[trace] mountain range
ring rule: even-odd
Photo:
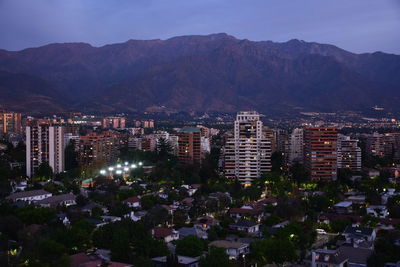
[[[25,112],[40,112],[47,113],[73,110],[108,113],[119,112],[133,112],[149,110],[206,111],[232,112],[250,109],[265,112],[287,112],[312,111],[329,112],[341,110],[361,111],[370,109],[374,106],[380,106],[389,111],[400,112],[400,56],[381,52],[358,54],[349,52],[332,45],[309,42],[294,39],[283,43],[244,40],[222,33],[202,36],[198,35],[176,37],[165,40],[132,40],[122,43],[95,47],[85,43],[59,43],[16,51],[0,50],[0,108]]]

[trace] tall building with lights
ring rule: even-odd
[[[0,134],[12,133],[19,134],[20,134],[22,130],[21,125],[21,113],[8,112],[2,111],[0,109]]]
[[[272,148],[271,141],[266,132],[263,131],[263,124],[260,118],[260,114],[254,111],[246,111],[244,112],[239,112],[234,123],[234,133],[233,137],[227,138],[224,149],[225,155],[224,170],[226,177],[231,178],[235,177],[244,185],[250,185],[253,180],[261,176],[262,174],[271,170],[271,154]]]
[[[26,127],[26,173],[28,177],[34,176],[41,163],[47,162],[52,167],[53,173],[59,173],[64,171],[64,126],[52,126],[48,124],[41,124],[33,122]]]
[[[291,164],[295,162],[303,162],[304,150],[304,132],[302,128],[295,128],[289,136],[289,137],[286,143],[286,153],[287,161],[290,165]]]
[[[118,151],[119,147],[118,139],[115,133],[109,132],[97,133],[93,132],[85,136],[80,136],[78,149],[79,153],[79,161],[80,165],[89,165],[95,162],[107,163],[109,164],[115,161],[118,155]]]
[[[348,136],[340,135],[338,139],[338,152],[337,156],[338,160],[338,168],[346,168],[351,170],[352,171],[361,171],[361,149],[358,145],[358,140],[354,139],[352,139]]]
[[[102,119],[102,127],[106,129],[121,129],[125,128],[126,120],[124,117],[107,117]]]
[[[334,127],[312,127],[310,128],[306,128],[304,132],[304,143],[305,141],[304,154],[305,166],[310,176],[311,180],[316,181],[320,180],[324,181],[337,180],[337,138],[338,140],[337,129]]]
[[[178,157],[181,162],[188,164],[201,164],[204,154],[202,150],[201,137],[201,132],[200,128],[181,128],[177,135],[178,137]]]

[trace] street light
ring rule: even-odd
[[[100,170],[100,174],[103,175],[107,174],[106,173],[106,170]]]

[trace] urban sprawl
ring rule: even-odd
[[[400,122],[391,118],[343,118],[336,114],[304,113],[303,117],[288,121],[272,119],[255,111],[241,111],[236,114],[193,114],[183,120],[168,119],[147,113],[142,116],[121,114],[101,117],[74,112],[61,116],[40,117],[0,110],[0,226],[0,266],[158,266],[202,267],[207,266],[301,266],[326,267],[400,266]]]

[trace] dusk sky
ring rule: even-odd
[[[332,1],[314,0],[144,0],[28,0],[0,0],[0,49],[16,50],[58,42],[87,42],[95,46],[126,41],[130,39],[164,39],[175,36],[195,34],[205,34],[225,32],[238,38],[253,40],[269,40],[281,42],[295,38],[310,41],[333,44],[350,51],[358,53],[379,51],[400,54],[400,0],[336,0]]]

